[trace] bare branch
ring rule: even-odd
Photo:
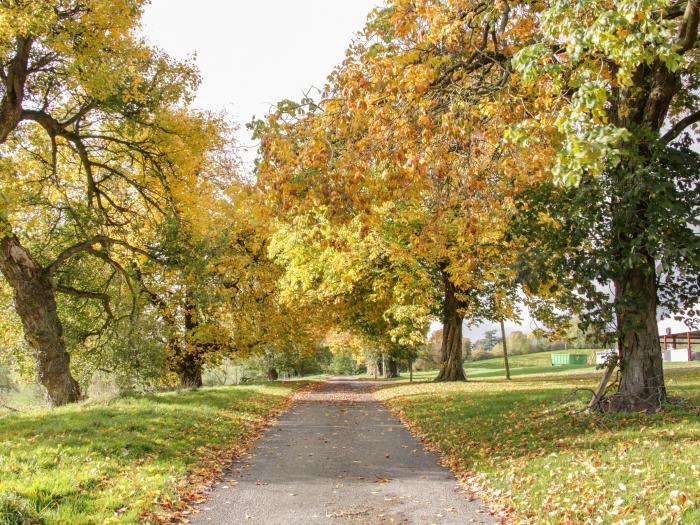
[[[111,307],[109,294],[105,293],[81,290],[65,285],[56,285],[55,289],[57,292],[77,297],[93,300],[97,300],[101,302],[109,320],[113,319],[113,313]]]
[[[667,144],[671,142],[679,136],[685,129],[694,124],[700,122],[700,111],[691,114],[682,119],[678,122],[667,132],[660,139],[663,144]]]
[[[98,253],[102,253],[94,249],[95,246],[101,244],[105,246],[109,246],[116,245],[121,246],[134,253],[140,254],[152,260],[157,260],[154,256],[146,251],[121,240],[102,235],[96,235],[90,239],[72,246],[63,251],[53,262],[46,267],[45,271],[46,275],[50,277],[54,275],[63,264],[69,259],[75,255],[82,252],[87,252],[93,254]]]

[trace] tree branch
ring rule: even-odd
[[[52,277],[65,262],[76,254],[83,252],[87,252],[92,254],[101,253],[94,249],[95,245],[101,244],[106,246],[117,245],[121,246],[134,253],[140,254],[152,260],[158,260],[153,255],[140,248],[134,246],[124,241],[118,239],[114,239],[103,235],[96,235],[90,239],[72,246],[63,251],[53,262],[46,267],[44,271],[48,277]]]
[[[65,285],[56,285],[55,290],[60,293],[82,298],[101,301],[109,321],[113,318],[113,314],[110,303],[110,298],[108,294],[104,293],[81,290]]]
[[[683,17],[678,40],[678,44],[680,47],[680,53],[683,53],[693,48],[697,40],[698,34],[698,25],[700,21],[700,0],[688,0]]]
[[[3,71],[2,79],[4,84],[4,92],[0,104],[0,144],[4,143],[21,119],[23,102],[25,94],[25,86],[28,74],[28,64],[33,40],[28,37],[17,37],[16,52],[8,66],[7,72]]]
[[[671,142],[681,134],[685,129],[694,124],[700,122],[700,111],[691,114],[682,119],[673,126],[660,139],[663,144],[667,144]]]
[[[73,144],[82,164],[86,174],[88,183],[88,201],[92,204],[94,196],[99,197],[87,148],[79,134],[66,129],[66,125],[61,123],[52,116],[43,111],[31,110],[24,110],[21,114],[21,120],[29,120],[37,123],[44,128],[47,133],[52,137],[61,136]]]

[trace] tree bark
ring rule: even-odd
[[[202,372],[202,368],[201,364],[197,362],[196,358],[192,355],[185,355],[181,360],[179,368],[180,386],[185,389],[197,389],[203,387]]]
[[[391,356],[387,356],[386,362],[385,375],[386,378],[396,378],[400,376],[398,366],[398,362]]]
[[[444,286],[443,323],[443,337],[441,351],[441,369],[435,381],[443,382],[466,381],[466,377],[463,366],[462,351],[462,333],[463,315],[460,311],[462,305],[456,295],[456,288],[450,280],[449,275],[443,270],[442,275]]]
[[[502,338],[502,342],[504,362],[506,375],[507,380],[511,380],[511,377],[509,363],[507,343],[504,322],[502,316],[500,320],[500,325]]]
[[[618,346],[620,354],[620,384],[618,393],[611,399],[611,406],[614,410],[629,411],[656,410],[662,406],[667,396],[664,379],[663,365],[656,314],[657,306],[657,291],[656,276],[652,261],[644,268],[638,268],[628,271],[621,281],[615,283],[616,310],[618,327]]]
[[[185,344],[185,351],[180,357],[178,364],[178,371],[180,378],[180,387],[185,388],[196,389],[203,386],[202,375],[202,366],[198,355],[199,350],[192,338],[194,332],[198,327],[198,321],[194,296],[188,288],[185,293],[184,325],[185,331],[184,346]]]
[[[43,268],[36,262],[27,249],[23,247],[16,236],[10,234],[0,238],[0,270],[12,288],[15,307],[23,325],[25,337],[33,352],[36,362],[36,377],[39,384],[44,388],[47,401],[50,407],[57,407],[78,401],[81,397],[79,385],[70,373],[70,357],[66,350],[62,324],[58,315],[53,285]]]
[[[267,374],[267,379],[271,381],[277,381],[279,377],[278,371],[274,368],[272,367],[268,369]]]

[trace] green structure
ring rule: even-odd
[[[551,354],[551,362],[552,366],[560,366],[583,365],[587,365],[589,357],[587,354],[578,354],[560,353],[555,354]]]

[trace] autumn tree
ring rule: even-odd
[[[156,248],[142,243],[147,234],[194,184],[211,142],[219,136],[216,119],[185,110],[199,77],[188,62],[177,62],[145,44],[137,34],[143,0],[105,2],[93,0],[1,2],[0,9],[0,145],[3,154],[0,169],[0,270],[12,289],[15,306],[37,363],[37,379],[46,391],[50,406],[63,405],[80,399],[80,387],[72,375],[56,295],[66,295],[98,305],[107,321],[115,320],[112,292],[116,286],[133,287],[136,266],[158,256]],[[139,292],[131,287],[126,293],[133,297]]]
[[[332,331],[339,330],[355,342],[362,341],[364,345],[362,354],[385,355],[393,370],[398,374],[396,360],[407,360],[411,349],[422,341],[431,315],[430,302],[425,296],[432,293],[431,276],[412,260],[404,260],[402,252],[393,250],[387,239],[377,232],[366,230],[359,218],[342,227],[331,223],[320,209],[305,216],[296,216],[291,224],[279,223],[270,245],[270,255],[284,270],[280,277],[281,297],[288,304],[323,311],[325,325]]]
[[[555,146],[557,152],[551,167],[552,179],[521,195],[519,231],[535,241],[522,257],[522,278],[535,288],[566,281],[564,292],[571,292],[569,304],[578,304],[585,325],[597,325],[602,332],[606,325],[616,331],[620,356],[621,381],[618,394],[611,400],[614,408],[622,410],[658,409],[665,402],[666,394],[657,322],[658,310],[682,314],[694,308],[700,297],[700,246],[697,235],[698,158],[688,134],[700,119],[697,103],[698,81],[697,41],[700,6],[697,1],[601,1],[553,1],[543,11],[533,35],[533,44],[519,51],[512,61],[519,77],[522,98],[532,109],[532,115],[513,129],[513,138],[531,145],[543,140]]]
[[[505,231],[505,219],[512,210],[512,189],[520,180],[503,168],[511,149],[502,142],[503,131],[516,120],[520,108],[508,104],[509,59],[519,47],[513,45],[533,22],[527,9],[510,9],[510,3],[448,2],[396,0],[373,13],[366,27],[348,51],[346,60],[330,75],[328,85],[318,101],[307,99],[298,104],[283,102],[261,130],[263,157],[259,167],[261,183],[279,196],[279,207],[287,212],[323,207],[330,221],[342,225],[362,215],[366,229],[388,232],[394,247],[431,275],[433,290],[440,290],[438,301],[428,306],[443,321],[444,333],[439,380],[464,380],[461,349],[463,319],[514,315],[515,294],[498,293],[504,301],[493,311],[494,297],[487,298],[485,283],[493,290],[499,288],[509,247],[500,241]]]

